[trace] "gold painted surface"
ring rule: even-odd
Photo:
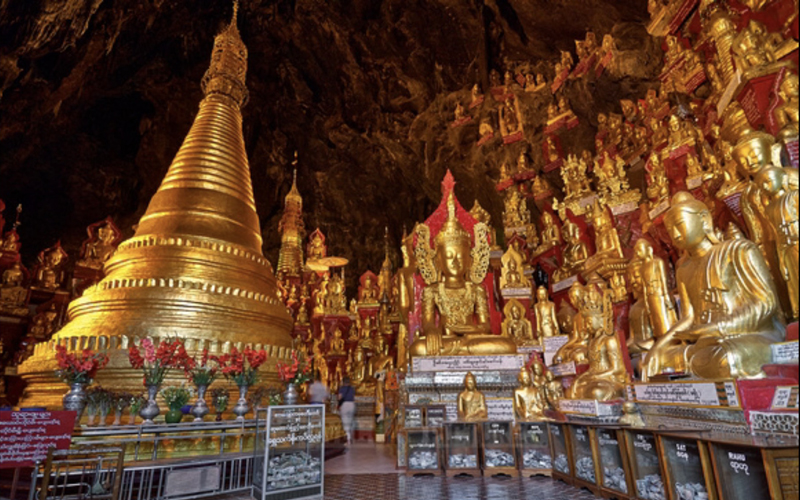
[[[488,417],[488,409],[486,405],[485,397],[483,393],[477,390],[475,376],[469,371],[464,378],[464,390],[458,396],[457,403],[458,419],[461,421],[473,421],[486,420]]]
[[[228,350],[231,344],[266,347],[273,358],[263,370],[274,373],[274,358],[289,355],[291,318],[280,301],[271,265],[263,256],[259,219],[255,209],[249,166],[244,143],[240,108],[248,98],[245,83],[247,51],[239,36],[234,20],[215,40],[211,64],[202,82],[205,95],[193,124],[131,239],[120,244],[116,253],[105,263],[105,278],[69,304],[69,322],[49,343],[38,345],[33,356],[18,369],[28,385],[20,404],[57,405],[65,389],[55,379],[55,343],[67,345],[69,349],[93,348],[107,351],[112,361],[95,380],[107,388],[141,391],[141,376],[129,367],[126,350],[131,339],[147,336],[185,339],[189,350],[208,346],[218,352]]]

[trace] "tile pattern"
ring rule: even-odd
[[[453,478],[435,477],[408,477],[396,474],[361,474],[357,475],[326,475],[324,500],[591,500],[595,498],[591,493],[567,485],[561,482],[542,477],[528,478],[482,478],[460,477]]]

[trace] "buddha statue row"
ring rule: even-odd
[[[514,340],[518,346],[542,345],[544,338],[560,334],[555,305],[549,298],[547,288],[540,286],[536,292],[536,302],[533,307],[536,324],[536,330],[534,334],[532,322],[527,318],[526,309],[521,302],[514,298],[509,300],[503,309],[504,317],[502,324],[502,332],[503,336]]]

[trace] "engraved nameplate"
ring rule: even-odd
[[[771,344],[773,363],[780,364],[785,364],[798,363],[799,354],[800,352],[798,348],[798,340]]]
[[[524,288],[505,288],[501,289],[501,293],[504,298],[511,297],[517,297],[530,298],[532,294],[531,288],[527,288],[523,287]]]
[[[220,466],[210,466],[206,467],[185,469],[176,469],[167,472],[166,482],[164,492],[164,497],[193,494],[217,490],[220,486]]]
[[[419,372],[462,371],[493,370],[518,370],[524,365],[525,360],[524,356],[518,355],[480,355],[478,356],[458,356],[416,357],[412,358],[412,371]]]
[[[513,402],[512,398],[506,398],[490,399],[486,398],[486,403],[489,421],[514,421]],[[457,403],[454,402],[445,404],[446,410],[446,422],[453,422],[458,421],[458,414]]]
[[[701,186],[703,182],[703,181],[702,177],[695,177],[691,178],[687,178],[687,188],[690,189],[695,189]]]
[[[549,367],[550,369],[556,377],[569,376],[576,374],[576,367],[574,362],[570,361],[570,362],[553,365]]]
[[[729,382],[682,382],[660,383],[639,383],[633,384],[633,390],[636,401],[640,402],[685,405],[727,407],[738,407],[739,403],[735,383]]]
[[[783,410],[787,409],[798,410],[798,385],[792,386],[780,386],[776,387],[776,390],[772,400],[771,409],[776,410]]]
[[[546,337],[543,339],[545,364],[549,367],[552,363],[553,358],[559,349],[568,342],[569,338],[567,335],[557,335],[559,336]]]
[[[633,201],[622,204],[611,206],[611,211],[614,216],[625,214],[635,211],[638,207],[637,203]]]
[[[560,412],[569,413],[591,415],[598,416],[598,406],[596,400],[577,400],[563,399],[558,402]]]
[[[664,200],[656,206],[649,211],[649,219],[653,220],[663,213],[669,209],[670,205],[670,200]]]
[[[564,290],[569,289],[572,285],[578,281],[578,275],[572,276],[568,278],[553,284],[552,289],[553,293],[557,293]]]

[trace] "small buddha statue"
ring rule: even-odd
[[[537,302],[534,306],[534,310],[536,321],[537,334],[540,339],[559,335],[559,327],[555,305],[549,298],[547,290],[544,286],[538,286],[536,293]]]
[[[511,299],[504,308],[504,314],[505,318],[502,324],[503,335],[514,340],[519,345],[525,345],[530,344],[534,341],[534,337],[531,323],[523,314],[524,309],[521,303],[515,299]]]
[[[535,199],[540,200],[552,196],[553,190],[551,185],[547,179],[542,175],[538,175],[533,178],[531,187],[531,191]],[[528,213],[528,221],[529,219],[529,211]]]
[[[793,320],[800,316],[798,309],[800,281],[798,277],[798,263],[800,259],[798,248],[800,244],[800,235],[798,219],[798,189],[787,189],[786,170],[770,166],[761,170],[756,177],[755,181],[768,201],[766,210],[767,222],[777,246],[778,261],[780,274],[787,285],[791,308],[790,315]]]
[[[655,341],[653,337],[653,331],[650,322],[649,314],[644,292],[644,287],[641,275],[642,259],[637,257],[630,261],[627,267],[628,280],[630,283],[634,298],[634,302],[631,306],[629,313],[629,334],[627,344],[628,351],[631,356],[647,352],[652,346]]]
[[[359,395],[370,395],[374,393],[374,379],[369,375],[368,370],[369,369],[365,359],[364,351],[361,349],[355,349],[354,358],[351,365],[350,376],[352,385],[356,388],[356,393]]]
[[[613,307],[609,290],[599,291],[596,286],[588,286],[583,306],[581,310],[587,331],[591,338],[588,348],[589,369],[576,377],[569,391],[569,397],[573,399],[584,399],[606,401],[624,398],[626,384],[630,383],[630,378],[626,369],[620,344],[614,328]]]
[[[503,217],[504,227],[509,228],[523,227],[530,222],[530,213],[525,200],[517,189],[508,189],[505,200]]]
[[[518,387],[514,390],[513,397],[513,408],[515,417],[517,421],[534,421],[544,418],[543,412],[546,406],[546,402],[542,400],[542,392],[538,387],[534,387],[530,372],[526,367],[522,367],[518,376]]]
[[[19,234],[14,230],[6,232],[2,240],[2,244],[0,244],[0,251],[7,253],[18,253],[20,245],[19,240]]]
[[[554,278],[557,282],[571,277],[580,273],[583,269],[584,264],[589,257],[588,252],[588,248],[582,237],[580,227],[572,221],[568,220],[564,223],[564,232],[566,239],[566,246],[563,251],[563,262],[560,268],[555,271]]]
[[[683,121],[676,115],[671,115],[668,124],[669,133],[668,140],[668,145],[663,154],[666,156],[684,146],[695,146],[695,139],[692,133],[688,130]]]
[[[607,114],[603,113],[597,113],[597,134],[600,135],[608,131],[608,118]]]
[[[34,287],[47,290],[53,291],[61,287],[65,276],[64,269],[66,255],[60,245],[58,245],[50,249],[44,251],[40,254]]]
[[[571,52],[567,51],[561,51],[561,58],[562,70],[570,70],[574,64],[574,60]]]
[[[522,127],[516,104],[516,99],[512,98],[504,102],[500,108],[499,117],[499,122],[501,133],[504,137],[509,136],[518,132],[522,131]]]
[[[650,323],[654,337],[659,338],[668,332],[677,321],[675,305],[668,287],[666,266],[663,259],[654,255],[653,248],[648,239],[640,238],[634,245],[635,258],[641,262],[641,269],[642,289],[649,314]]]
[[[771,343],[783,341],[785,334],[785,326],[775,287],[765,260],[754,243],[747,239],[719,240],[714,229],[711,214],[707,206],[685,191],[673,196],[672,205],[665,218],[665,225],[676,248],[686,253],[676,272],[677,288],[681,298],[681,317],[668,333],[660,338],[647,355],[642,375],[644,380],[650,376],[673,371],[670,361],[677,358],[685,360],[686,372],[699,378],[710,379],[750,378],[763,376],[762,366],[771,362]]]
[[[553,359],[556,364],[574,362],[577,364],[585,364],[587,361],[589,338],[584,325],[583,311],[584,293],[584,287],[578,281],[571,286],[569,293],[569,300],[573,307],[576,311],[572,318],[572,326],[569,332],[569,339],[557,352]]]
[[[655,149],[668,141],[669,137],[669,131],[662,121],[654,117],[650,117],[648,121],[651,133],[650,138],[650,142],[651,148]]]
[[[312,362],[313,368],[318,375],[321,381],[327,385],[329,377],[329,370],[326,358],[322,351],[321,342],[322,341],[318,340],[314,342],[313,351],[313,357]]]
[[[107,221],[98,226],[93,232],[90,225],[90,238],[85,243],[81,259],[77,261],[77,265],[83,266],[95,269],[101,269],[105,263],[113,254],[116,250],[115,242],[118,238],[119,234],[111,224]]]
[[[464,390],[458,395],[457,404],[458,419],[461,421],[475,421],[486,420],[488,417],[488,411],[483,393],[477,390],[475,376],[469,371],[464,378]]]
[[[655,207],[668,200],[670,194],[669,183],[660,155],[653,153],[650,157],[650,163],[651,169],[649,174],[650,180],[647,187],[647,196],[651,201],[649,206]]]
[[[614,113],[610,113],[608,116],[608,139],[605,144],[612,145],[618,145],[622,140],[624,132],[623,131],[623,119],[621,115]]]
[[[584,271],[588,273],[612,262],[619,262],[624,260],[624,256],[618,232],[612,221],[612,216],[605,206],[600,205],[596,200],[592,214],[592,218],[595,231],[595,254],[588,258],[584,265]]]
[[[22,286],[24,278],[24,274],[19,261],[15,261],[12,266],[5,270],[2,274],[2,286],[0,286],[0,311],[8,313],[12,315],[19,316],[27,315],[29,310],[25,306],[27,295],[27,289]]]
[[[348,342],[353,342],[358,341],[359,337],[359,329],[360,319],[357,315],[356,321],[351,323],[347,338]]]
[[[464,106],[459,102],[457,102],[454,112],[454,122],[458,122],[462,121],[465,117],[466,114]]]
[[[779,128],[777,136],[784,144],[790,140],[796,140],[800,134],[798,127],[800,99],[798,96],[798,74],[787,72],[779,87],[778,93],[781,103],[774,110],[773,115],[776,123]]]
[[[472,96],[472,100],[469,107],[472,108],[480,104],[483,100],[483,94],[481,94],[481,87],[477,83],[472,86],[472,90],[471,92]]]
[[[389,347],[382,335],[377,335],[375,341],[375,348],[373,352],[373,355],[370,360],[370,373],[374,375],[380,372],[384,372],[394,368],[394,359],[389,354]]]
[[[326,303],[327,299],[328,278],[327,273],[323,278],[318,289],[314,293],[314,302],[313,315],[320,315],[325,314]]]
[[[322,235],[318,231],[312,234],[312,238],[309,244],[308,261],[314,261],[324,258],[326,252]]]
[[[526,288],[530,288],[530,282],[528,278],[521,273],[520,269],[523,264],[523,257],[512,245],[506,252],[501,259],[503,267],[501,271],[500,286],[501,289]]]
[[[378,304],[378,296],[377,298],[378,289],[373,280],[371,275],[367,274],[364,279],[364,281],[360,291],[359,304]]]
[[[547,110],[547,125],[550,125],[559,119],[560,115],[558,106],[557,102],[553,102],[548,105]]]
[[[542,232],[542,240],[539,248],[539,252],[542,253],[562,243],[560,227],[557,225],[553,216],[550,212],[545,211],[542,215],[542,223],[543,227]]]
[[[667,35],[666,42],[667,50],[665,54],[665,67],[671,66],[677,62],[683,57],[686,50],[681,44],[675,35]]]
[[[694,179],[705,179],[709,177],[702,167],[697,157],[693,154],[689,154],[686,158],[687,181]]]
[[[298,309],[296,317],[296,323],[299,325],[309,325],[309,319],[307,307],[305,303],[301,303],[300,307]]]
[[[335,355],[345,355],[345,345],[344,340],[342,336],[342,332],[338,325],[336,326],[333,333],[333,337],[331,340],[331,347],[330,354]]]
[[[564,396],[564,391],[563,386],[560,380],[556,379],[552,371],[548,371],[545,375],[546,382],[544,387],[547,402],[551,408],[556,409],[558,408],[558,403]]]
[[[568,202],[580,199],[592,191],[586,174],[587,166],[583,159],[579,160],[575,155],[569,155],[566,164],[562,167],[561,172],[562,179],[564,183],[565,198],[565,202]]]
[[[412,344],[409,353],[413,356],[421,355],[498,354],[516,353],[516,344],[510,339],[490,334],[488,297],[482,284],[487,262],[473,260],[470,235],[457,219],[455,201],[451,190],[447,200],[447,218],[434,240],[435,248],[430,248],[430,233],[426,225],[417,225],[417,246],[416,253],[421,274],[427,285],[422,292],[421,319],[424,336]],[[475,237],[475,244],[484,250],[473,254],[488,260],[488,229],[483,223],[476,223],[475,231],[487,233],[482,237]],[[476,262],[480,264],[480,268],[474,267]]]
[[[729,142],[720,139],[715,146],[718,150],[722,160],[721,172],[723,181],[715,196],[718,199],[723,200],[735,194],[743,192],[747,186],[748,182],[739,171],[737,164],[732,155],[733,147]]]
[[[623,405],[622,409],[623,413],[622,417],[620,417],[619,424],[625,426],[640,428],[645,427],[645,423],[639,410],[638,405],[634,402],[630,401],[626,401]]]

